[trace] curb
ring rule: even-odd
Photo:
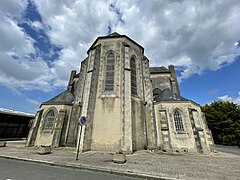
[[[156,175],[144,174],[131,171],[122,171],[105,168],[84,165],[79,165],[67,164],[55,162],[39,160],[25,158],[8,156],[0,155],[0,158],[23,161],[36,163],[50,165],[50,166],[63,167],[67,168],[78,169],[94,171],[101,172],[118,175],[124,176],[133,177],[144,179],[151,179],[158,180],[156,179],[165,180],[176,180],[176,178],[164,177],[158,176]]]

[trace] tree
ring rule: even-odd
[[[202,110],[205,114],[207,122],[209,128],[212,132],[213,138],[216,144],[233,145],[239,145],[240,141],[240,106],[237,105],[231,102],[228,102],[216,101],[210,104],[206,104],[206,105],[202,107]]]

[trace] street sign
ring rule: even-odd
[[[86,124],[87,120],[85,116],[81,116],[79,119],[79,125],[84,126]]]
[[[79,122],[78,122],[81,127],[80,129],[80,133],[78,137],[77,152],[76,156],[76,160],[80,159],[78,158],[79,154],[80,143],[82,131],[84,125],[86,125],[87,121],[87,120],[85,116],[81,116],[79,119]]]

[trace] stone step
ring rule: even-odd
[[[26,143],[26,140],[16,140],[14,141],[7,141],[6,146],[11,147],[24,147]]]

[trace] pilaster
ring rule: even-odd
[[[87,123],[86,125],[82,127],[82,132],[81,137],[79,137],[80,135],[80,129],[79,127],[78,134],[78,138],[81,138],[80,141],[80,151],[83,151],[82,152],[91,150],[92,136],[93,124],[94,118],[94,114],[96,98],[97,93],[98,81],[99,67],[100,63],[101,45],[97,45],[92,51],[91,49],[88,60],[87,74],[85,80],[85,90],[84,88],[82,103],[83,101],[81,116],[85,116],[87,119]]]
[[[34,146],[34,142],[35,142],[38,130],[40,123],[41,118],[43,113],[43,110],[39,110],[41,111],[37,111],[34,121],[34,122],[29,132],[26,144],[26,146]]]
[[[123,107],[122,114],[122,127],[121,146],[121,150],[128,152],[132,152],[132,117],[131,112],[132,114],[131,105],[131,79],[130,64],[129,51],[129,47],[128,45],[124,45],[124,49],[123,68],[123,72],[122,83],[123,81],[122,88],[122,97],[123,95],[122,104],[122,109]]]
[[[63,126],[66,114],[66,110],[65,109],[61,109],[59,112],[58,116],[55,123],[54,132],[53,136],[52,147],[59,147],[61,138],[61,133],[63,129]]]

